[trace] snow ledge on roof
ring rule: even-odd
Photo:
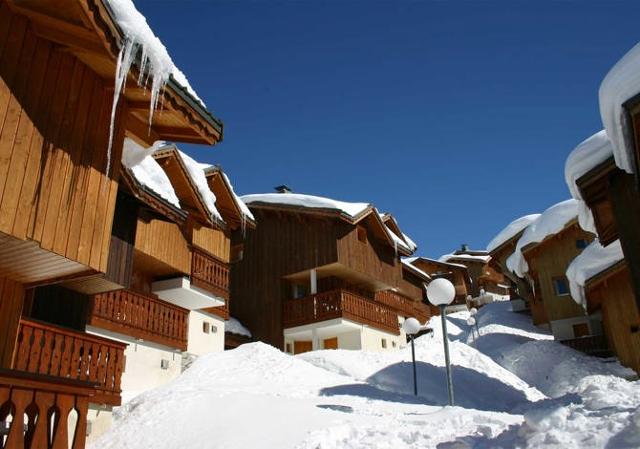
[[[531,214],[519,218],[513,221],[501,231],[491,240],[487,246],[487,251],[490,252],[499,247],[522,231],[540,216],[540,214]]]
[[[566,272],[567,279],[569,280],[571,295],[574,300],[586,310],[587,304],[584,288],[586,283],[592,278],[625,258],[620,243],[618,239],[604,248],[597,238],[589,245],[570,264]]]
[[[252,336],[251,332],[243,325],[240,321],[233,317],[229,317],[229,319],[225,321],[225,332],[231,333],[244,336],[251,338]]]
[[[310,195],[291,193],[267,193],[265,194],[255,194],[245,195],[240,197],[246,204],[261,203],[277,204],[320,209],[329,209],[338,211],[352,218],[355,218],[371,207],[369,203],[354,203],[339,201],[328,198]]]

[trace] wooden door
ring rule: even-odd
[[[294,354],[298,354],[306,352],[312,351],[312,341],[295,341],[294,344]]]
[[[324,342],[324,349],[338,349],[338,341],[337,337],[335,337],[333,338],[325,339]]]

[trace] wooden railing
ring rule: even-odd
[[[399,333],[398,314],[390,307],[344,290],[333,290],[328,292],[320,293],[302,298],[285,301],[284,306],[284,327],[292,327],[339,318],[343,318],[374,327],[398,335]]]
[[[126,344],[108,339],[36,321],[22,319],[19,324],[18,335],[12,368],[19,371],[68,379],[89,382],[96,385],[95,402],[116,405],[121,403],[121,376],[124,369],[125,359],[124,352]]]
[[[128,290],[118,290],[94,296],[90,315],[87,324],[111,331],[128,335],[135,338],[151,341],[185,351],[187,347],[189,311],[151,296]]]
[[[612,354],[605,336],[603,335],[598,335],[596,336],[592,335],[566,340],[560,340],[559,342],[564,345],[589,355],[600,356],[608,356]]]
[[[85,446],[88,404],[91,396],[95,391],[91,384],[61,380],[54,380],[40,376],[12,371],[1,370],[0,378],[0,447],[6,449],[41,449],[45,448],[66,449],[83,449]]]
[[[192,253],[191,284],[196,287],[201,288],[210,292],[217,296],[227,300],[229,297],[229,265],[200,250],[193,248]]]
[[[415,317],[422,323],[426,322],[431,317],[430,309],[428,305],[420,301],[416,301],[401,295],[396,292],[389,290],[376,292],[375,296],[375,300],[396,310],[398,313],[406,318],[411,317]]]

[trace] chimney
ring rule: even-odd
[[[461,251],[464,252],[468,252],[469,250],[469,245],[465,243],[461,244]]]
[[[280,185],[274,188],[277,193],[291,193],[293,192],[291,188],[286,185],[282,184],[284,185]]]

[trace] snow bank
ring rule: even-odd
[[[584,289],[585,285],[588,280],[624,259],[624,256],[619,239],[605,247],[602,246],[597,238],[595,239],[571,263],[566,271],[566,275],[569,281],[571,294],[572,298],[586,309],[587,305]]]
[[[574,199],[570,199],[556,204],[546,210],[534,221],[528,226],[522,236],[518,241],[514,254],[513,259],[509,258],[507,261],[508,268],[521,278],[528,272],[528,265],[522,254],[522,249],[530,244],[542,242],[548,237],[556,234],[565,228],[566,225],[578,216],[578,201]]]
[[[179,150],[177,150],[183,162],[192,181],[196,187],[211,217],[220,221],[223,221],[222,217],[215,206],[216,200],[215,194],[210,189],[203,169],[200,163],[199,163],[186,154]]]
[[[605,130],[601,130],[578,145],[570,154],[565,164],[565,180],[571,194],[574,199],[579,200],[578,213],[578,218],[580,226],[586,231],[596,233],[594,219],[592,213],[582,199],[580,192],[576,184],[577,179],[578,179],[599,164],[607,160],[613,153],[613,148]]]
[[[251,332],[238,320],[234,317],[230,317],[229,319],[225,321],[225,332],[235,333],[233,334],[242,335],[251,338],[252,336]]]
[[[519,218],[513,221],[501,231],[491,240],[487,246],[487,251],[490,252],[497,248],[512,238],[519,233],[540,216],[540,214],[531,214]]]
[[[354,203],[344,202],[322,197],[302,194],[290,193],[270,193],[266,194],[253,194],[240,197],[247,204],[262,203],[276,204],[312,208],[336,210],[351,218],[355,218],[371,207],[369,203]]]
[[[148,188],[173,205],[180,208],[180,204],[178,198],[168,177],[162,168],[152,156],[152,154],[165,143],[161,141],[156,142],[150,148],[145,149],[129,138],[125,138],[122,157],[122,164],[129,169],[137,181],[144,186]]]
[[[640,92],[640,44],[636,44],[633,48],[618,61],[610,70],[602,82],[599,91],[600,113],[604,127],[613,145],[613,153],[617,166],[628,173],[633,173],[634,146],[631,125],[627,119],[625,111],[622,105]]]

